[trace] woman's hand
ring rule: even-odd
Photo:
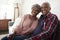
[[[29,32],[22,32],[21,35],[29,35],[31,33]]]
[[[13,39],[11,38],[13,38],[15,34],[12,34],[8,35],[8,38],[11,40]]]
[[[30,28],[21,32],[21,35],[30,35],[28,34],[32,33],[32,29]]]

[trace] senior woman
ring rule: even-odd
[[[2,38],[2,40],[9,40],[9,39],[12,40],[12,38],[14,36],[13,40],[24,40],[25,39],[33,36],[39,33],[40,31],[38,30],[39,32],[35,32],[35,31],[37,31],[38,28],[39,28],[37,25],[38,25],[38,18],[36,17],[38,13],[39,14],[41,10],[41,8],[40,5],[37,4],[35,4],[32,6],[32,11],[31,11],[31,14],[26,14],[26,15],[24,15],[24,17],[21,19],[21,22],[17,26],[16,28],[14,28],[14,33],[10,35],[9,35],[9,37],[4,37],[4,38]],[[34,32],[34,33],[33,32]]]

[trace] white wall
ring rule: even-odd
[[[12,3],[8,1],[10,0],[0,0],[0,19],[4,19],[6,15],[6,18],[10,19],[14,18],[12,17],[13,15],[13,4],[9,4]]]
[[[57,15],[60,20],[59,16],[60,18],[60,0],[24,0],[24,2],[22,6],[22,15],[29,13],[31,13],[31,8],[33,4],[37,4],[36,3],[41,5],[44,1],[45,3],[45,1],[50,3],[51,5],[51,12]]]
[[[0,19],[4,19],[6,15],[6,19],[12,19],[13,21],[14,15],[14,4],[18,2],[19,4],[20,16],[21,14],[21,0],[0,0]]]
[[[50,3],[51,5],[51,12],[57,15],[60,20],[59,16],[60,18],[60,0],[0,0],[0,19],[3,19],[6,12],[7,14],[7,18],[9,18],[13,19],[14,9],[14,4],[13,6],[14,2],[18,2],[20,6],[19,5],[20,9],[20,15],[23,16],[25,14],[30,14],[31,12],[31,8],[33,4],[40,4],[41,5],[44,1],[45,3],[45,1]],[[39,16],[38,14],[38,18],[41,14],[41,12]]]

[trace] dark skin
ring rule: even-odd
[[[35,17],[36,17],[39,12],[37,8],[33,8],[31,14],[32,12],[32,16]]]
[[[42,15],[45,15],[50,12],[51,8],[50,7],[47,3],[43,3],[41,6],[41,9]]]
[[[33,8],[31,14],[33,15],[29,16],[32,18],[30,19],[36,19],[36,16],[40,13],[37,8]]]
[[[39,9],[33,8],[31,13],[33,14],[31,16],[30,14],[30,19],[34,20],[38,18],[36,17],[38,13],[41,13],[37,10]],[[31,33],[32,31],[28,32],[22,32],[21,35],[27,35]],[[15,35],[15,31],[12,35],[11,33],[8,38],[11,39],[13,39],[11,38]]]

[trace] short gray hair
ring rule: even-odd
[[[50,7],[50,3],[49,2],[45,2],[41,5],[48,5],[46,6]]]
[[[33,6],[32,4],[32,9],[36,8],[36,10],[37,8],[40,13],[41,9],[41,8],[39,4],[34,4]]]

